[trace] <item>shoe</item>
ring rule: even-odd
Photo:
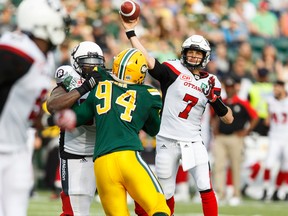
[[[232,197],[232,198],[228,200],[228,204],[231,206],[239,206],[241,203],[241,199],[238,197]]]
[[[263,201],[265,201],[267,198],[267,189],[264,189],[263,194],[260,200]]]
[[[288,201],[288,193],[287,193],[284,199],[284,201]]]
[[[247,193],[246,193],[248,186],[248,184],[245,184],[241,190],[241,193],[243,197],[247,197]]]
[[[272,201],[280,201],[281,200],[278,196],[278,190],[275,190],[271,198]]]

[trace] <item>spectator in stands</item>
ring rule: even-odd
[[[253,79],[253,75],[252,77],[251,71],[247,70],[246,67],[246,60],[241,56],[237,56],[233,63],[232,63],[230,71],[230,74],[234,80],[238,81],[242,81],[242,79],[254,80]]]
[[[243,11],[243,15],[247,22],[248,20],[248,22],[253,19],[257,12],[256,6],[249,0],[240,0],[237,2],[241,2],[242,3]]]
[[[273,13],[269,11],[269,3],[267,0],[263,0],[259,2],[257,10],[257,14],[255,16],[251,21],[252,23],[251,28],[250,30],[252,35],[260,37],[263,37],[268,39],[278,37],[279,35],[279,29],[277,16]]]
[[[221,22],[220,18],[216,15],[212,13],[208,13],[206,16],[205,25],[200,25],[199,29],[198,30],[199,34],[200,34],[206,37],[207,39],[211,44],[211,46],[215,46],[217,43],[224,42],[224,37],[223,33],[220,28],[220,22]]]
[[[288,5],[286,8],[281,14],[279,19],[280,31],[281,36],[286,37],[288,37]]]
[[[257,59],[256,62],[256,66],[259,68],[264,68],[268,70],[268,82],[274,82],[277,78],[277,69],[281,69],[279,68],[282,64],[282,63],[278,58],[278,53],[276,48],[272,43],[270,44],[271,43],[267,44],[263,47],[261,58]]]
[[[236,55],[243,58],[245,61],[245,67],[246,71],[249,71],[252,75],[255,74],[256,70],[255,65],[256,58],[252,49],[251,44],[247,41],[243,41],[239,46],[238,51]]]
[[[225,42],[227,43],[230,49],[232,49],[236,50],[241,42],[245,41],[247,40],[249,36],[248,31],[245,24],[237,19],[236,15],[230,15],[228,19],[228,20],[225,21],[225,25],[222,25],[222,30],[224,37]]]

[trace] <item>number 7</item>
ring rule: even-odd
[[[198,100],[199,99],[191,95],[187,94],[186,93],[183,99],[183,101],[187,102],[187,106],[186,107],[183,111],[179,113],[178,117],[185,119],[187,119],[192,108],[193,107],[197,104]]]

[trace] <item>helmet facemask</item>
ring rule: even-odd
[[[100,56],[96,53],[88,53],[88,55],[81,56],[75,59],[75,63],[76,62],[78,66],[77,67],[78,70],[76,71],[81,71],[81,74],[83,78],[86,78],[89,74],[89,73],[93,72],[93,70],[96,66],[105,67],[104,64],[104,57],[102,56]]]
[[[207,53],[202,50],[200,50],[196,48],[187,48],[183,50],[183,54],[181,54],[181,59],[183,59],[183,62],[186,67],[193,70],[198,69],[204,68],[202,66],[202,65],[206,55],[206,54]],[[188,61],[187,52],[190,50],[200,51],[203,55],[203,57],[201,58],[193,57],[196,61],[196,63],[190,62]]]
[[[83,41],[85,42],[82,42],[74,48],[71,54],[70,58],[71,64],[77,73],[79,74],[84,78],[85,78],[90,74],[88,73],[93,73],[93,69],[96,67],[100,67],[105,68],[105,59],[103,55],[103,53],[101,49],[96,43],[88,41]]]
[[[203,37],[199,35],[194,35],[185,40],[182,46],[181,56],[181,60],[180,58],[182,64],[189,69],[193,70],[198,69],[204,69],[210,60],[210,56],[211,50],[209,42]],[[187,54],[188,50],[192,50],[199,51],[203,53],[203,57],[201,61],[197,64],[193,64],[193,63],[187,61]]]

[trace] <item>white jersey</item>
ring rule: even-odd
[[[0,73],[0,98],[1,102],[0,107],[0,152],[8,153],[17,152],[28,148],[27,143],[27,132],[30,127],[33,120],[37,115],[41,109],[41,104],[38,102],[45,100],[48,91],[52,88],[53,72],[55,69],[53,54],[49,53],[46,57],[33,41],[25,34],[18,32],[6,32],[0,39],[1,62]],[[15,65],[9,64],[10,60],[8,58],[7,65],[3,56],[6,56],[16,59]],[[14,73],[18,70],[18,74]]]
[[[208,101],[201,89],[208,87],[208,81],[210,76],[215,76],[215,89],[221,90],[221,83],[215,75],[202,71],[200,76],[193,75],[187,68],[183,66],[179,60],[175,60],[173,61],[168,61],[164,63],[170,69],[170,73],[174,73],[174,79],[169,86],[162,83],[161,86],[166,86],[167,90],[161,89],[165,92],[165,101],[162,112],[162,116],[160,130],[158,134],[160,136],[181,141],[202,141],[201,132],[201,119]]]
[[[270,122],[269,137],[273,137],[277,136],[278,138],[281,137],[287,140],[288,136],[288,97],[285,98],[281,100],[277,100],[275,97],[268,99],[268,109],[270,116]]]
[[[64,140],[60,139],[64,142],[60,144],[60,149],[63,144],[64,151],[71,154],[85,156],[91,156],[93,155],[96,136],[96,128],[92,119],[91,122],[86,125],[80,126],[76,128],[71,132],[65,131],[65,134],[61,133],[62,137],[64,134]],[[83,81],[85,81],[72,67],[68,65],[64,65],[59,67],[56,71],[55,76],[57,84],[62,86],[67,90],[65,91],[70,91],[82,85]],[[89,93],[84,94],[77,103],[83,102],[87,97]]]

